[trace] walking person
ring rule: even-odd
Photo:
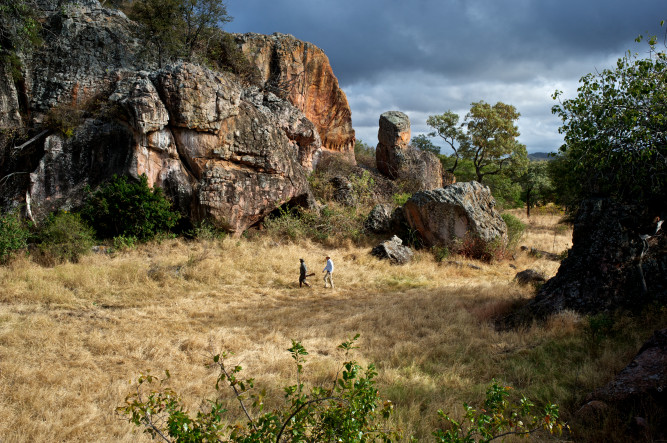
[[[315,273],[307,274],[307,267],[303,258],[301,258],[300,261],[300,272],[299,283],[299,287],[302,287],[302,285],[307,285],[305,286],[310,287],[310,285],[306,280],[308,276],[312,276]]]
[[[327,284],[331,284],[331,288],[334,288],[333,278],[332,275],[334,270],[334,266],[332,261],[330,257],[328,256],[327,255],[326,260],[327,260],[325,268],[324,267],[323,272],[326,272],[324,278],[324,287],[327,288]]]

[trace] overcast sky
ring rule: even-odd
[[[312,43],[324,50],[351,106],[353,126],[357,137],[372,146],[377,145],[378,116],[387,110],[400,110],[410,117],[413,136],[430,131],[425,122],[428,116],[452,110],[464,117],[472,102],[483,100],[492,104],[500,101],[514,105],[521,114],[518,124],[521,133],[520,140],[530,152],[555,152],[562,143],[562,136],[557,132],[561,122],[551,113],[553,91],[560,89],[568,97],[575,96],[579,78],[588,73],[610,67],[628,50],[646,52],[646,44],[634,44],[635,37],[644,33],[661,34],[660,21],[667,18],[667,0],[286,0],[227,0],[228,13],[235,19],[225,27],[230,32],[284,33]]]

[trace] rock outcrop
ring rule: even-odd
[[[401,265],[406,264],[412,260],[414,254],[411,248],[402,244],[402,240],[398,237],[394,235],[390,240],[387,240],[374,247],[371,251],[371,255],[372,255],[381,259],[388,259],[392,264]]]
[[[382,114],[379,119],[378,142],[376,149],[376,162],[378,170],[386,176],[394,180],[401,180],[413,191],[437,189],[442,186],[442,166],[438,158],[431,153],[419,150],[410,146],[409,142],[411,137],[410,122],[407,115],[398,111],[389,111]]]
[[[354,160],[355,133],[352,128],[351,113],[347,99],[334,74],[327,57],[321,49],[312,44],[297,39],[290,35],[276,33],[270,36],[250,33],[235,35],[236,41],[247,58],[258,67],[263,85],[279,89],[285,93],[285,97],[300,110],[315,125],[321,139],[323,150],[345,154],[349,159]]]
[[[427,246],[440,246],[451,247],[455,246],[456,242],[469,236],[480,240],[489,243],[499,240],[503,243],[507,243],[507,228],[501,216],[495,208],[495,202],[488,187],[474,181],[458,183],[443,188],[415,193],[403,206],[403,211],[407,222],[411,228],[419,232],[420,236]]]
[[[291,81],[298,86],[289,101],[269,92],[269,88],[243,85],[233,74],[216,72],[192,64],[178,63],[159,69],[138,42],[136,25],[120,12],[103,8],[96,0],[89,0],[52,9],[43,21],[48,37],[37,53],[25,61],[24,82],[14,82],[3,68],[0,92],[0,129],[5,129],[0,144],[0,176],[3,180],[2,206],[26,201],[36,220],[54,210],[74,208],[81,203],[85,186],[97,186],[115,174],[135,176],[146,174],[150,185],[162,187],[179,210],[194,221],[208,218],[238,234],[254,224],[283,203],[306,205],[313,203],[306,177],[321,155],[323,133],[331,150],[353,154],[354,139],[349,108],[325,55],[318,48],[288,36],[237,36],[246,51],[255,46],[255,60],[268,81]],[[63,134],[56,130],[44,131],[43,122],[70,113],[79,120]],[[4,134],[13,134],[15,129],[25,132],[19,139],[11,140]],[[23,142],[35,135],[28,145]]]
[[[600,427],[611,415],[626,425],[626,439],[640,441],[662,441],[667,435],[667,329],[658,331],[645,343],[631,362],[609,383],[587,396],[586,403],[575,415],[572,425],[575,434],[580,427],[587,429],[589,433],[591,428]]]
[[[384,233],[389,231],[391,224],[391,207],[386,204],[379,204],[372,208],[372,209],[364,223],[364,228],[369,231],[376,233]]]
[[[619,309],[637,310],[651,301],[664,302],[667,296],[667,236],[662,229],[644,241],[641,236],[654,233],[658,224],[653,221],[657,214],[664,216],[665,207],[648,214],[646,209],[621,204],[608,199],[592,199],[582,202],[574,223],[573,236],[573,246],[563,261],[556,275],[542,286],[535,298],[519,311],[502,320],[499,325],[510,326],[565,310],[571,310],[584,314],[592,314]]]

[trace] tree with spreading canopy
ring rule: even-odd
[[[560,149],[560,171],[573,175],[575,179],[569,181],[573,199],[579,200],[591,196],[610,196],[621,200],[644,204],[664,204],[667,187],[667,57],[664,51],[658,50],[658,39],[650,36],[647,40],[649,50],[645,56],[629,53],[617,60],[616,67],[581,77],[577,96],[553,107],[552,112],[560,117],[563,123],[560,129],[565,142]],[[556,91],[553,99],[560,99],[562,92]]]
[[[553,192],[553,186],[551,178],[549,174],[549,161],[534,161],[529,163],[525,171],[517,178],[522,188],[522,196],[526,205],[526,215],[530,218],[530,210],[540,199],[544,199]]]
[[[515,122],[521,116],[514,106],[499,102],[493,106],[483,101],[472,103],[471,109],[459,125],[459,115],[450,110],[440,115],[429,116],[426,123],[435,130],[429,136],[439,136],[454,152],[454,164],[447,170],[453,174],[459,164],[459,159],[466,159],[471,161],[474,167],[477,181],[484,183],[484,177],[498,174],[511,170],[515,173],[522,171],[528,162],[526,147],[518,141],[519,132]]]

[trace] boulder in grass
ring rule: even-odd
[[[405,264],[411,261],[414,254],[411,248],[403,245],[401,239],[394,235],[391,239],[383,242],[372,249],[371,254],[381,259],[388,259],[393,264],[398,264],[400,265]]]

